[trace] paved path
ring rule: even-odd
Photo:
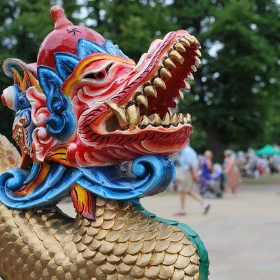
[[[280,199],[280,181],[279,185],[262,186],[258,185],[254,186],[245,186],[241,188],[237,198],[226,195],[223,199],[211,199],[207,200],[211,203],[211,208],[209,212],[206,216],[202,215],[202,209],[200,205],[190,197],[187,198],[187,216],[183,217],[174,217],[173,213],[178,209],[179,197],[175,194],[165,194],[153,197],[149,197],[142,200],[143,205],[149,210],[162,217],[180,221],[186,223],[194,229],[201,237],[208,251],[210,259],[210,280],[255,280],[280,279],[280,213],[279,209]]]

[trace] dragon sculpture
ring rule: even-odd
[[[141,198],[163,192],[174,178],[175,169],[169,156],[178,152],[189,140],[192,129],[190,114],[171,113],[176,106],[176,99],[184,97],[181,89],[190,90],[188,79],[193,80],[193,74],[200,65],[200,45],[196,38],[183,30],[168,33],[162,40],[155,40],[137,64],[126,56],[118,47],[95,31],[85,27],[73,25],[66,17],[62,8],[54,5],[51,9],[51,16],[55,24],[54,29],[44,40],[39,50],[36,63],[27,64],[19,59],[6,59],[3,64],[4,73],[13,78],[14,84],[4,90],[1,97],[2,103],[15,112],[12,135],[20,150],[20,155],[3,136],[0,140],[1,166],[3,172],[0,178],[0,276],[4,279],[44,280],[53,279],[175,279],[208,279],[209,260],[207,252],[197,233],[185,224],[160,218],[144,209],[140,202]],[[71,217],[58,208],[58,203],[67,197],[71,198],[76,211],[76,218]]]

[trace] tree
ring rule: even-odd
[[[104,0],[96,1],[89,0],[82,4],[83,6],[86,4],[88,11],[88,17],[92,20],[89,20],[87,25],[100,33],[108,39],[119,45],[123,52],[136,61],[137,61],[144,52],[146,52],[151,42],[156,38],[162,38],[167,33],[172,30],[177,29],[177,26],[173,23],[168,5],[162,0],[137,1],[125,0],[109,1]]]
[[[279,16],[280,10],[279,1],[256,0],[257,5],[254,8],[255,13],[260,14],[258,27],[260,34],[262,34],[264,39],[270,47],[267,51],[267,56],[270,56],[272,66],[268,68],[269,74],[269,78],[268,83],[265,83],[265,88],[267,88],[267,94],[271,99],[270,103],[266,104],[268,112],[268,118],[264,121],[266,137],[268,138],[268,142],[276,144],[279,144],[280,134],[279,124],[280,122],[280,118],[279,111],[280,113],[279,84],[279,73],[280,63],[279,59],[280,55],[280,44],[279,21]],[[257,147],[262,147],[264,143],[260,143]]]

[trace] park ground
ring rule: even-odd
[[[257,179],[244,179],[241,187],[236,198],[226,193],[223,198],[207,199],[211,204],[211,209],[207,215],[202,215],[202,207],[190,197],[187,198],[187,216],[174,216],[174,214],[179,208],[179,198],[177,193],[166,193],[152,197],[142,199],[143,205],[150,211],[161,217],[179,221],[187,224],[197,232],[203,241],[209,253],[210,265],[210,280],[255,280],[280,279],[280,203],[280,175],[271,175],[267,174]]]

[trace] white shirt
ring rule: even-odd
[[[190,168],[190,166],[197,168],[198,164],[198,159],[197,154],[193,148],[189,145],[186,145],[181,151],[179,155],[179,164],[182,170],[188,171]]]

